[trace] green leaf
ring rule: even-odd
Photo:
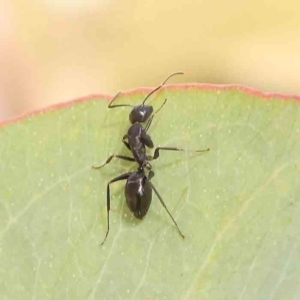
[[[136,164],[115,159],[101,170],[93,170],[90,166],[102,164],[111,153],[129,155],[121,140],[129,125],[129,108],[108,109],[104,97],[96,96],[61,107],[24,117],[0,128],[1,179],[0,186],[0,299],[178,299],[298,299],[300,292],[300,217],[299,201],[300,189],[299,173],[300,169],[300,103],[296,98],[262,94],[238,87],[226,87],[186,85],[164,88],[150,102],[158,109],[166,97],[169,101],[155,117],[149,132],[156,146],[177,146],[189,149],[212,149],[204,154],[185,152],[161,152],[160,158],[152,163],[155,175],[152,181],[164,200],[186,238],[181,238],[171,220],[154,194],[150,210],[143,221],[133,219],[125,203],[123,181],[111,185],[110,233],[104,246],[100,246],[106,231],[106,185],[109,180],[119,175],[136,169]],[[120,96],[118,103],[140,103],[147,91],[141,90]]]

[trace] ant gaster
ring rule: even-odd
[[[110,184],[118,181],[127,180],[124,191],[127,205],[130,210],[136,218],[142,220],[147,213],[151,203],[152,199],[152,190],[153,190],[163,206],[166,210],[176,227],[178,231],[182,238],[184,238],[184,236],[180,230],[175,220],[169,211],[167,207],[162,198],[154,186],[151,182],[151,180],[154,176],[154,172],[150,170],[147,178],[143,167],[139,166],[136,172],[131,172],[120,175],[108,182],[107,187],[107,229],[105,237],[101,245],[103,245],[107,238],[110,229],[109,224],[110,198]]]
[[[132,125],[129,129],[127,134],[124,136],[122,141],[125,145],[132,153],[133,157],[112,154],[105,163],[97,167],[93,166],[94,169],[99,169],[111,162],[113,157],[133,162],[137,162],[139,165],[136,172],[131,172],[120,175],[111,180],[107,185],[107,229],[105,237],[101,245],[105,242],[109,232],[110,191],[110,184],[126,179],[125,192],[126,203],[130,210],[136,218],[141,219],[146,215],[150,206],[152,199],[152,190],[153,190],[166,210],[173,222],[182,238],[185,238],[168,209],[159,193],[151,182],[151,179],[155,176],[153,171],[149,161],[159,158],[159,150],[186,151],[185,149],[174,147],[157,147],[154,152],[153,156],[146,155],[146,146],[150,148],[154,147],[151,137],[147,133],[155,114],[163,107],[167,100],[166,99],[160,108],[153,114],[153,107],[149,105],[145,105],[146,100],[156,91],[160,89],[166,82],[169,78],[177,74],[184,74],[180,72],[169,75],[164,81],[164,82],[147,95],[141,105],[134,106],[130,114],[129,118]],[[119,94],[119,92],[107,107],[112,108],[126,106],[133,107],[127,104],[111,105]],[[204,150],[198,150],[193,152],[205,152],[210,150],[206,149]],[[144,167],[149,170],[148,178],[145,172]],[[147,121],[145,128],[140,123]]]

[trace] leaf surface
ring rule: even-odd
[[[161,152],[160,158],[152,163],[155,175],[152,181],[185,235],[185,241],[180,237],[167,213],[154,194],[150,210],[143,221],[134,219],[126,206],[123,181],[111,185],[110,233],[104,247],[100,246],[106,231],[106,186],[108,181],[123,173],[136,170],[136,164],[115,159],[101,170],[93,170],[90,166],[102,164],[110,154],[130,155],[121,141],[129,126],[129,108],[108,109],[105,97],[97,96],[59,108],[24,117],[0,128],[1,179],[0,184],[0,292],[2,299],[198,299],[298,299],[300,292],[300,217],[299,201],[300,189],[299,175],[300,167],[300,102],[293,98],[255,93],[239,88],[192,85],[165,87],[149,102],[157,109],[167,97],[167,104],[155,117],[149,132],[156,146],[176,146],[188,149],[211,149],[209,153],[199,154],[188,152]],[[120,96],[118,103],[140,104],[147,90],[140,90]]]

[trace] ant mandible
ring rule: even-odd
[[[127,180],[124,191],[127,204],[130,210],[136,218],[141,219],[146,215],[150,206],[152,199],[152,190],[153,190],[166,210],[173,222],[182,238],[185,238],[168,209],[159,193],[151,182],[151,179],[155,176],[149,161],[159,158],[159,150],[186,151],[185,149],[174,147],[157,147],[154,152],[153,156],[146,155],[146,146],[150,148],[154,147],[151,137],[147,135],[147,131],[151,125],[154,115],[163,107],[167,100],[166,99],[160,108],[153,114],[153,107],[149,105],[145,105],[146,100],[156,91],[160,89],[166,82],[169,78],[177,74],[184,74],[181,72],[180,72],[169,75],[164,81],[164,82],[148,94],[141,105],[134,106],[130,114],[129,118],[132,125],[129,129],[127,134],[124,136],[122,141],[125,145],[132,153],[133,157],[112,154],[105,163],[97,167],[93,166],[94,169],[99,169],[111,162],[112,158],[117,158],[138,163],[138,167],[136,172],[131,172],[120,175],[111,180],[107,185],[107,229],[105,237],[101,245],[103,245],[107,238],[109,231],[110,192],[110,184],[123,180]],[[111,102],[108,107],[111,108],[125,106],[132,106],[127,104],[111,105],[118,95],[118,93]],[[206,149],[204,150],[198,150],[193,152],[205,152],[210,150]],[[149,170],[148,178],[145,172],[144,167]],[[147,121],[145,128],[140,123]]]

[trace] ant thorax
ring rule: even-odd
[[[151,138],[146,132],[141,123],[134,123],[129,129],[127,134],[128,144],[130,145],[130,149],[134,157],[138,164],[143,164],[147,159],[146,151],[146,147],[151,148],[155,147]]]

